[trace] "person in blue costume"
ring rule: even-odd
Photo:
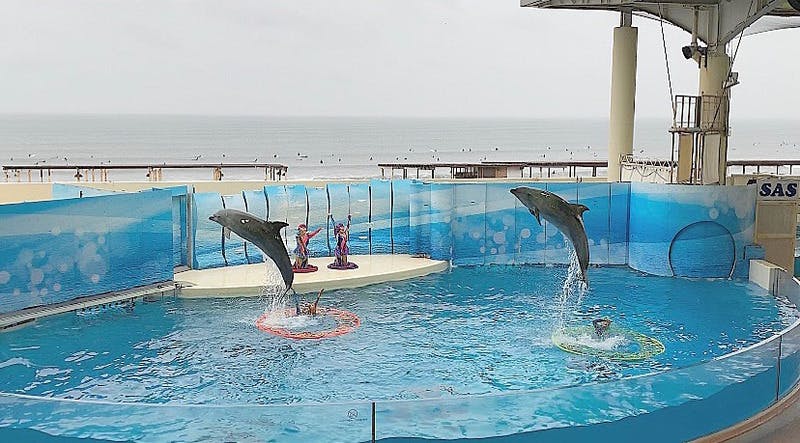
[[[335,253],[335,260],[333,264],[328,266],[337,269],[350,269],[356,267],[354,264],[348,262],[349,248],[348,244],[349,238],[349,232],[351,224],[351,215],[348,215],[347,220],[347,224],[337,223],[335,222],[332,213],[330,217],[335,228],[334,232],[336,240]]]

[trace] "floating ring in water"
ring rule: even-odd
[[[267,323],[268,317],[267,313],[261,315],[256,321],[256,327],[260,330],[278,336],[291,339],[319,339],[335,337],[346,334],[351,332],[360,326],[360,318],[355,314],[349,311],[332,308],[321,308],[318,308],[317,315],[332,318],[336,323],[336,327],[332,329],[313,331],[293,331],[289,329],[271,325]],[[294,307],[286,310],[287,315],[293,315],[295,311]]]
[[[658,340],[638,332],[612,326],[608,331],[609,336],[622,336],[629,342],[637,345],[638,349],[630,351],[621,351],[598,348],[582,343],[571,341],[569,339],[583,336],[594,337],[596,331],[590,326],[561,328],[552,335],[552,340],[555,346],[567,352],[580,355],[586,355],[599,357],[614,361],[633,361],[642,360],[656,356],[664,352],[666,347]]]

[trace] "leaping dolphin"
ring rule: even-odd
[[[525,187],[518,187],[510,191],[527,207],[541,225],[541,216],[556,227],[571,241],[577,256],[581,271],[581,279],[588,284],[586,272],[589,264],[589,254],[588,241],[582,217],[584,212],[589,208],[581,204],[572,204],[557,195],[547,191]]]
[[[291,262],[286,248],[279,231],[289,224],[278,221],[271,222],[263,220],[249,213],[233,209],[223,209],[210,216],[209,219],[223,226],[226,238],[230,238],[230,231],[234,232],[241,238],[254,244],[277,265],[286,286],[286,293],[292,288],[294,276]]]

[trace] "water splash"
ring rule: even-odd
[[[579,311],[580,306],[587,291],[588,287],[585,282],[581,279],[581,270],[577,255],[573,248],[569,248],[570,254],[570,264],[564,282],[556,300],[556,311],[557,315],[555,327],[556,331],[562,330],[569,321],[568,314]]]
[[[289,306],[292,295],[286,293],[286,287],[280,272],[277,267],[271,260],[267,260],[265,274],[259,298],[262,305],[265,306],[264,313],[271,315],[275,315],[284,318],[286,310]]]
[[[613,334],[600,338],[593,334],[588,332],[577,334],[568,334],[562,329],[558,329],[553,335],[553,341],[565,344],[582,346],[607,351],[613,351],[630,343],[629,339],[623,335],[617,334]]]

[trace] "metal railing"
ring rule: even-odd
[[[108,182],[110,171],[139,171],[143,173],[146,181],[163,181],[163,170],[203,170],[210,171],[212,175],[212,180],[221,181],[224,175],[223,170],[238,169],[264,169],[264,180],[278,181],[286,177],[288,166],[282,164],[262,163],[220,163],[216,164],[178,163],[172,164],[162,163],[160,164],[87,164],[65,165],[3,165],[2,168],[6,182],[36,181],[43,182],[49,182],[53,180],[55,174],[67,172],[72,179],[77,182]]]

